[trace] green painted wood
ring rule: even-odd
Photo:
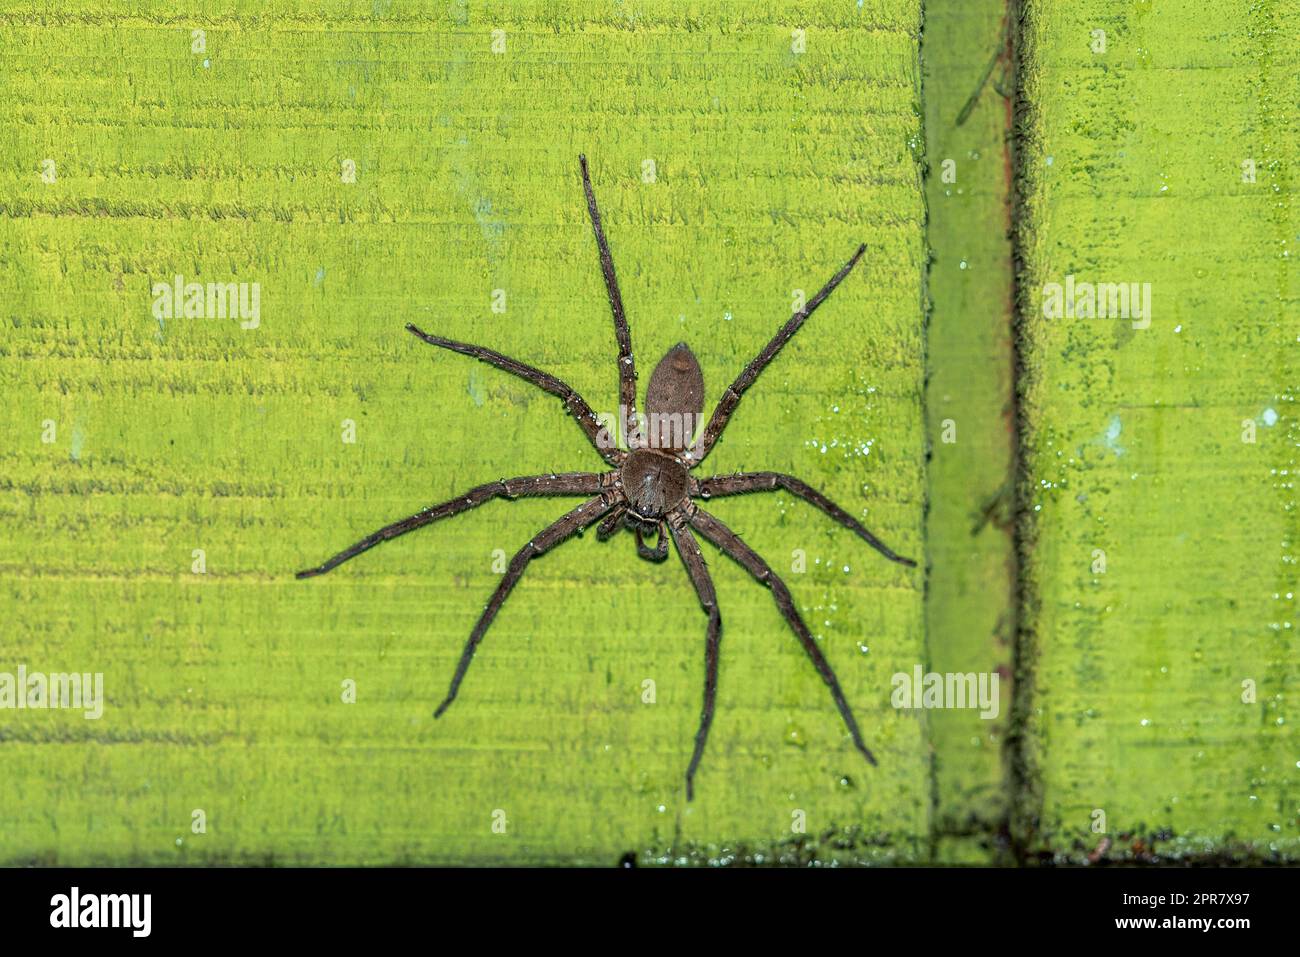
[[[1026,852],[1060,860],[1222,857],[1295,858],[1300,841],[1300,749],[1295,731],[1297,539],[1300,535],[1294,483],[1300,428],[1295,401],[1300,314],[1294,275],[1297,222],[1292,196],[1300,131],[1300,10],[1292,3],[1045,2],[1027,4],[1024,30],[1021,246],[1024,348],[1026,629],[1036,655],[1025,717],[1024,787],[1018,794],[1017,834]],[[1077,282],[1150,284],[1150,315],[1124,318],[1046,317],[1044,286]]]
[[[748,394],[706,470],[783,469],[823,489],[904,553],[921,557],[924,513],[921,288],[924,263],[916,2],[619,5],[593,13],[587,3],[448,4],[422,13],[398,4],[345,4],[323,19],[311,3],[238,3],[187,13],[166,2],[10,9],[0,17],[7,110],[0,120],[2,463],[0,470],[0,601],[8,628],[0,669],[103,672],[107,703],[97,722],[67,711],[0,711],[0,859],[7,863],[422,863],[698,861],[748,857],[908,862],[926,855],[929,766],[921,722],[889,704],[890,677],[923,656],[922,573],[889,564],[809,507],[772,493],[714,507],[782,572],[846,689],[881,766],[870,769],[854,751],[827,693],[763,588],[707,547],[725,620],[719,711],[692,805],[681,786],[701,703],[705,619],[680,566],[638,561],[630,539],[573,541],[533,566],[490,632],[450,713],[432,720],[472,623],[499,579],[495,567],[565,507],[557,502],[498,503],[383,547],[317,581],[291,577],[381,524],[498,476],[601,466],[557,401],[502,373],[415,342],[404,322],[488,345],[564,377],[603,412],[615,402],[614,340],[578,179],[577,153],[590,157],[645,382],[655,358],[684,338],[701,358],[710,402],[790,314],[795,289],[811,295],[863,241],[869,256]],[[174,278],[260,284],[257,328],[228,319],[155,318],[150,287]],[[356,704],[341,701],[344,680],[356,682]]]
[[[927,672],[998,677],[998,707],[986,717],[979,708],[942,708],[926,713],[934,757],[933,791],[935,859],[944,862],[986,863],[997,858],[997,836],[1010,812],[1005,753],[1014,687],[1015,575],[1011,485],[1016,444],[1012,345],[1013,281],[1009,223],[1012,158],[1009,137],[1012,76],[1004,0],[934,0],[926,5],[923,51],[927,147],[927,234],[932,253],[929,274],[927,421],[931,447],[928,515]]]

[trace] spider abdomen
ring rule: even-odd
[[[634,515],[646,519],[658,519],[687,497],[688,475],[686,467],[674,457],[652,449],[636,449],[628,455],[621,467],[623,489]]]

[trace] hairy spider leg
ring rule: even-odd
[[[610,464],[616,466],[621,463],[626,453],[616,447],[615,440],[607,435],[601,436],[604,431],[597,417],[587,402],[565,382],[547,373],[486,347],[465,343],[426,333],[409,322],[405,328],[426,343],[483,361],[529,382],[549,393],[559,397],[598,453]]]
[[[864,742],[856,721],[844,695],[835,673],[798,613],[788,589],[780,577],[773,572],[766,562],[735,533],[719,520],[696,507],[690,517],[690,524],[708,540],[747,570],[759,581],[771,589],[779,609],[790,625],[830,691],[845,724],[857,748],[871,765],[876,765],[876,760]]]
[[[686,450],[685,456],[693,468],[704,460],[722,432],[745,390],[749,388],[758,376],[799,329],[804,322],[844,279],[866,250],[865,244],[860,246],[850,259],[819,292],[791,317],[754,359],[746,367],[724,393],[708,422],[697,446]]]
[[[618,348],[618,366],[620,386],[620,404],[625,416],[624,427],[630,448],[635,448],[634,438],[638,435],[636,409],[637,376],[632,352],[630,330],[626,317],[612,257],[604,232],[593,188],[590,179],[585,155],[579,155],[579,161],[588,210],[598,248],[601,268],[613,317]]]
[[[664,528],[664,524],[661,520],[656,526],[657,538],[655,547],[652,549],[644,543],[642,526],[638,524],[633,527],[635,535],[639,557],[654,562],[663,562],[668,556],[668,541]]]
[[[435,718],[440,717],[456,698],[461,683],[484,635],[531,560],[545,553],[576,533],[598,520],[616,506],[617,500],[611,492],[590,499],[564,515],[539,533],[514,555],[505,574],[475,626],[465,646],[446,697],[433,714]]]
[[[627,513],[627,507],[622,504],[616,504],[614,508],[601,522],[597,529],[597,537],[599,541],[605,541],[617,531]]]
[[[693,780],[702,758],[714,716],[717,685],[721,622],[714,586],[698,543],[689,529],[684,514],[678,513],[669,518],[668,526],[679,555],[692,581],[701,605],[708,617],[705,653],[705,680],[702,710],[691,759],[686,774],[687,800],[693,800]]]
[[[323,574],[377,545],[439,520],[451,517],[497,498],[513,499],[526,496],[565,496],[588,495],[599,492],[612,473],[571,472],[504,479],[478,486],[448,501],[424,508],[415,514],[383,527],[316,567],[298,572],[295,578],[304,579]]]
[[[813,505],[841,525],[851,530],[887,559],[913,568],[917,563],[912,559],[898,555],[844,510],[827,497],[797,478],[786,474],[771,472],[752,472],[718,476],[702,479],[697,482],[698,494],[705,498],[722,497],[756,491],[767,491],[781,488]]]

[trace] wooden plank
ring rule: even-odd
[[[1025,104],[1020,231],[1026,374],[1021,383],[1026,433],[1026,626],[1035,653],[1033,690],[1023,713],[1027,735],[1016,832],[1026,854],[1053,859],[1295,858],[1300,832],[1296,802],[1300,762],[1288,699],[1296,687],[1296,545],[1300,532],[1294,485],[1300,429],[1295,402],[1300,317],[1294,275],[1297,222],[1292,196],[1300,120],[1300,12],[1293,3],[1115,4],[1048,0],[1025,7],[1022,89]],[[1044,299],[1072,276],[1077,283],[1135,283],[1150,290],[1150,313],[1109,318],[1045,316]]]
[[[870,769],[853,749],[826,691],[764,590],[710,550],[725,626],[719,712],[691,805],[682,782],[700,709],[705,621],[681,567],[638,561],[628,535],[601,545],[590,535],[535,563],[490,632],[453,709],[432,720],[467,634],[499,577],[500,563],[562,509],[555,501],[497,504],[383,547],[317,581],[291,575],[388,521],[498,476],[601,466],[555,400],[502,373],[415,342],[404,322],[491,346],[563,377],[605,412],[616,399],[612,328],[578,180],[577,153],[588,155],[621,279],[643,383],[663,351],[684,338],[701,358],[710,402],[790,314],[794,289],[810,295],[864,242],[869,256],[749,392],[706,470],[775,469],[796,473],[833,496],[900,551],[920,557],[924,508],[921,297],[923,208],[916,177],[919,4],[914,0],[690,5],[547,2],[441,6],[427,13],[396,5],[344,4],[323,20],[312,3],[259,0],[182,13],[170,3],[103,3],[0,14],[9,111],[0,119],[4,408],[0,504],[0,593],[9,632],[1,669],[104,672],[107,707],[98,722],[66,711],[0,711],[0,859],[7,863],[384,863],[700,861],[738,855],[872,861],[918,861],[926,851],[928,767],[920,722],[890,707],[890,678],[922,655],[921,573],[889,564],[807,506],[777,494],[717,503],[715,512],[786,573],[795,597],[840,677],[881,765]],[[153,314],[153,283],[192,280],[259,284],[258,323]],[[356,704],[341,702],[344,681],[356,681]]]
[[[1017,440],[1013,400],[1013,277],[1009,219],[1012,159],[1010,93],[1013,83],[1004,0],[934,0],[926,6],[923,51],[927,146],[927,234],[931,252],[927,290],[929,299],[927,418],[932,453],[929,463],[927,634],[927,673],[971,675],[991,683],[997,675],[997,707],[939,708],[926,713],[934,756],[934,840],[936,861],[985,864],[991,860],[1010,807],[1004,756],[1013,692],[1016,575],[1012,483]]]

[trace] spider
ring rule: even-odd
[[[744,394],[768,364],[850,272],[866,250],[864,244],[815,296],[793,315],[726,390],[696,442],[690,442],[703,411],[704,385],[700,365],[685,342],[672,347],[656,366],[647,387],[645,420],[636,414],[637,379],[627,319],[585,158],[579,155],[581,176],[613,319],[617,343],[620,401],[618,431],[626,438],[624,451],[581,396],[557,377],[490,349],[431,335],[408,323],[407,330],[428,344],[489,363],[558,397],[611,469],[602,473],[582,472],[550,473],[492,481],[379,529],[318,566],[296,573],[299,580],[321,575],[381,543],[494,500],[533,496],[583,496],[587,499],[536,534],[516,553],[467,640],[446,696],[433,714],[440,718],[455,699],[480,642],[530,562],[598,521],[597,536],[603,542],[623,527],[634,533],[639,556],[653,562],[666,559],[671,538],[707,617],[703,705],[686,778],[687,800],[694,800],[694,781],[714,717],[722,621],[714,588],[696,532],[770,588],[778,606],[830,692],[856,748],[872,766],[877,762],[865,743],[835,673],[797,611],[788,588],[765,560],[722,522],[698,506],[696,500],[780,489],[805,501],[856,534],[887,559],[914,568],[914,560],[897,555],[841,507],[796,477],[774,472],[744,472],[696,479],[691,473],[710,453]],[[645,544],[655,534],[655,547]]]

